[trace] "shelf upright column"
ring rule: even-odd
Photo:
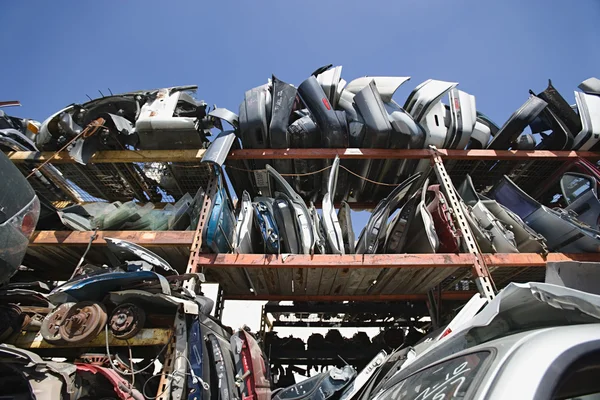
[[[457,194],[453,184],[446,170],[442,159],[434,147],[432,154],[432,164],[440,185],[449,202],[449,206],[457,223],[462,235],[462,242],[463,250],[469,253],[473,256],[473,260],[472,273],[479,292],[485,298],[492,300],[495,296],[492,279],[483,257],[464,214],[463,205]]]
[[[207,186],[194,237],[190,252],[186,273],[193,274],[198,272],[198,258],[202,248],[202,236],[207,219],[212,208],[212,200],[216,194],[218,183],[218,179],[213,173],[210,178]],[[196,282],[196,278],[190,278],[184,285],[184,287],[190,290],[194,290],[198,282]]]

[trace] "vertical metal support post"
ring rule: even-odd
[[[187,329],[185,315],[181,308],[176,314],[174,324],[174,334],[172,339],[168,346],[164,362],[156,398],[158,400],[181,400],[184,395],[185,389],[187,385],[188,367],[188,356]]]
[[[207,219],[212,208],[212,200],[216,194],[218,183],[217,177],[213,174],[209,180],[205,194],[199,218],[190,252],[186,273],[191,274],[198,272],[198,257],[201,252],[202,246],[202,236]],[[195,277],[185,282],[184,287],[190,290],[194,290],[197,283]]]
[[[219,285],[218,290],[215,309],[215,318],[221,321],[224,307],[224,302],[225,302],[223,294],[223,290],[221,285]]]
[[[452,211],[462,235],[463,250],[469,253],[473,256],[473,263],[472,272],[475,282],[480,293],[485,299],[492,300],[495,296],[491,276],[482,256],[477,243],[464,214],[463,205],[446,170],[442,159],[435,148],[433,148],[432,159],[432,164],[440,185],[448,200],[449,206]]]

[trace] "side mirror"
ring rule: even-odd
[[[595,179],[588,175],[576,173],[569,173],[571,172],[563,174],[561,178],[560,185],[562,194],[567,204],[571,204],[583,195],[593,189],[594,196],[596,196],[597,190],[597,183]]]

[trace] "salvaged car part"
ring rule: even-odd
[[[236,332],[230,339],[233,354],[236,366],[236,383],[239,387],[243,399],[252,400],[271,400],[271,384],[268,378],[268,370],[266,358],[256,340],[247,332],[242,329]]]
[[[299,246],[300,242],[299,232],[297,230],[297,224],[293,207],[288,196],[282,193],[276,192],[273,204],[273,211],[276,223],[279,229],[280,241],[280,252],[290,254],[299,254],[300,250]]]
[[[209,333],[205,336],[210,348],[209,356],[210,355],[212,364],[217,374],[219,383],[218,387],[220,396],[220,399],[230,399],[230,393],[230,388],[235,387],[232,376],[233,372],[231,369],[231,361],[226,359],[226,357],[230,359],[232,355],[228,354],[224,354],[222,347],[219,340],[214,333]],[[235,393],[231,393],[232,397]]]
[[[390,142],[390,136],[392,133],[397,134],[392,128],[388,114],[374,81],[372,81],[354,96],[354,102],[357,109],[363,119],[366,130],[362,146],[368,148],[386,148]],[[385,160],[365,160],[360,162],[360,166],[359,175],[367,177],[371,180],[378,180]],[[369,195],[373,193],[374,189],[374,185],[364,180],[361,180],[358,185],[357,190],[364,195]]]
[[[479,195],[482,203],[498,220],[499,222],[512,231],[519,252],[524,253],[531,253],[546,254],[548,251],[544,237],[536,232],[531,228],[516,214],[501,204],[484,196]]]
[[[402,249],[405,252],[418,253],[436,253],[439,246],[439,239],[434,226],[433,219],[426,206],[426,198],[427,190],[430,180],[426,179],[422,189],[414,195],[414,207],[406,223],[408,225],[403,229],[405,237],[401,248],[391,249],[391,252],[398,252]],[[392,235],[395,227],[394,222],[390,223],[392,227]],[[397,214],[400,216],[402,212]]]
[[[198,103],[185,91],[196,90],[197,86],[176,87],[160,89],[149,96],[149,100],[142,106],[135,124],[136,131],[139,137],[141,149],[162,149],[201,148],[206,140],[205,135],[211,133],[202,131],[202,124],[197,122],[206,116],[206,103]]]
[[[573,144],[573,135],[566,124],[555,112],[551,107],[547,107],[542,110],[540,117],[544,123],[546,130],[552,130],[550,134],[542,132],[539,132],[542,137],[542,139],[536,147],[537,149],[546,150],[561,150],[570,149]],[[574,132],[580,132],[578,130]]]
[[[233,238],[235,226],[235,217],[232,205],[226,189],[224,179],[222,173],[217,172],[218,188],[215,194],[207,223],[203,233],[203,240],[207,247],[215,253],[230,253],[233,249]]]
[[[328,98],[315,77],[311,76],[298,87],[298,92],[304,103],[309,110],[314,120],[322,135],[322,146],[330,148],[344,148],[348,146],[348,138],[347,123],[344,111],[336,111],[331,105]]]
[[[255,246],[258,244],[258,239],[256,236],[254,226],[254,215],[251,198],[247,191],[243,191],[243,192],[240,204],[240,210],[237,219],[235,241],[235,252],[241,254],[250,254],[254,253]]]
[[[2,179],[0,179],[0,193],[2,193],[2,203],[0,207],[0,283],[6,283],[17,271],[25,255],[30,237],[33,233],[40,213],[40,204],[38,198],[30,184],[17,168],[4,153],[0,151],[0,171],[2,171]]]
[[[337,215],[340,226],[343,239],[344,243],[344,250],[345,254],[355,254],[355,236],[352,223],[351,210],[348,202],[342,201]]]
[[[274,254],[280,254],[280,236],[278,227],[274,217],[273,206],[273,199],[265,197],[258,197],[254,199],[253,207],[256,219],[255,220],[259,231],[261,235],[265,253]]]
[[[313,234],[315,238],[315,244],[314,251],[319,254],[328,254],[327,246],[327,242],[324,231],[321,218],[319,216],[313,203],[311,202],[309,210],[311,217],[312,224],[313,228]]]
[[[359,236],[356,248],[356,254],[372,254],[376,253],[379,247],[385,240],[385,235],[387,231],[387,221],[389,217],[398,207],[403,205],[405,197],[414,190],[413,186],[420,178],[421,174],[415,174],[396,187],[387,197],[380,201],[374,209],[369,220]]]
[[[490,233],[494,249],[501,253],[519,253],[513,232],[509,229],[489,211],[479,197],[473,185],[472,178],[468,175],[458,189],[457,192],[464,202],[471,210],[479,226]]]
[[[298,245],[298,251],[302,254],[310,254],[314,246],[315,240],[311,223],[310,213],[302,197],[298,195],[283,177],[274,169],[270,165],[266,165],[266,169],[268,173],[274,181],[276,185],[281,189],[282,194],[286,196],[292,208],[294,215],[293,221],[296,228],[299,241]],[[279,224],[280,231],[284,228]]]
[[[430,112],[432,108],[445,94],[458,85],[458,83],[448,82],[430,79],[420,84],[411,92],[406,101],[403,108],[412,115],[416,122],[422,122],[426,115]]]
[[[16,333],[20,332],[23,325],[26,314],[23,313],[19,306],[12,304],[6,305],[0,305],[0,342],[3,342],[11,336]]]
[[[270,121],[266,110],[271,107],[271,96],[269,90],[268,85],[263,85],[246,91],[244,101],[240,106],[239,118],[240,132],[241,138],[245,148],[266,148],[270,142],[268,132]],[[257,168],[263,168],[266,163],[261,165],[256,165]]]
[[[459,253],[461,240],[460,233],[456,227],[445,196],[441,191],[439,185],[432,185],[427,189],[428,201],[427,208],[432,217],[434,226],[439,239],[439,246],[438,251],[441,253]]]
[[[583,91],[588,94],[600,95],[600,79],[594,77],[590,78],[589,78],[581,83],[578,87],[579,88]]]
[[[221,167],[223,166],[227,156],[237,139],[235,131],[230,130],[228,131],[222,131],[214,140],[208,148],[204,154],[201,162],[206,162],[213,163]]]
[[[569,104],[556,89],[552,84],[551,80],[549,78],[547,88],[536,96],[548,103],[547,109],[550,109],[556,116],[559,120],[563,122],[568,132],[575,133],[580,131],[582,127],[577,113],[573,110]]]
[[[535,231],[546,239],[549,251],[559,251],[567,253],[592,252],[600,252],[600,232],[580,223],[566,211],[549,209],[536,201],[523,191],[506,176],[493,189],[490,196],[516,214]]]
[[[498,132],[492,139],[486,148],[499,150],[508,149],[511,145],[523,131],[525,127],[532,123],[535,119],[546,107],[547,103],[543,100],[532,94],[525,103],[516,111],[515,111]]]
[[[576,135],[573,147],[574,150],[589,150],[597,144],[600,139],[600,95],[592,95],[584,93],[575,92],[575,96],[577,107],[581,121],[581,129]]]
[[[144,326],[146,315],[143,309],[136,305],[131,303],[126,303],[118,305],[113,311],[109,321],[109,328],[114,337],[122,340],[129,339],[135,336]]]
[[[598,198],[598,192],[597,181],[591,176],[583,174],[568,172],[561,177],[560,182],[561,191],[564,200],[567,204],[566,210],[572,211],[576,216],[577,220],[595,229],[599,229],[600,213],[600,201]]]
[[[40,330],[40,332],[44,340],[52,344],[57,344],[64,343],[60,334],[59,329],[64,320],[68,310],[76,303],[72,302],[68,302],[62,304],[58,306],[48,314],[47,314],[42,323]]]
[[[104,305],[101,303],[90,301],[84,301],[75,304],[69,308],[65,315],[62,323],[59,328],[59,333],[63,341],[70,343],[85,343],[96,337],[103,329],[108,319]]]
[[[173,272],[177,274],[177,271],[165,260],[142,246],[124,240],[105,237],[108,249],[119,259],[123,261],[136,261],[141,260],[145,261],[154,267],[158,267],[167,272]]]
[[[333,108],[337,108],[337,106],[341,93],[344,88],[345,82],[341,77],[342,66],[338,66],[333,68],[325,70],[317,74],[316,73],[316,78],[330,102]]]
[[[366,87],[372,82],[374,82],[383,102],[388,103],[392,101],[392,97],[399,87],[410,79],[410,77],[373,76],[366,76],[364,77],[358,78],[351,81],[344,87],[344,90],[350,92],[348,93],[356,94]]]
[[[324,166],[322,160],[300,159],[293,160],[294,172],[301,175],[294,178],[294,185],[296,192],[307,198],[313,198],[321,189],[323,174],[302,175],[319,170]],[[310,116],[303,116],[291,124],[288,129],[290,140],[290,144],[292,148],[316,148],[320,147],[321,139],[321,134],[315,123]]]
[[[383,350],[381,350],[360,372],[356,377],[340,396],[339,400],[350,400],[357,394],[358,394],[371,378],[382,367],[385,362],[387,358],[387,353]]]
[[[443,148],[464,150],[471,138],[476,122],[477,117],[476,108],[475,97],[463,91],[454,88],[449,91],[449,108],[445,111],[450,113],[450,124],[448,128],[448,133]]]
[[[290,141],[288,129],[297,93],[297,89],[291,85],[284,82],[273,76],[272,79],[272,91],[271,118],[269,128],[269,143],[271,148],[290,148]],[[293,173],[293,164],[291,159],[274,159],[272,162],[278,172],[282,174],[288,174]]]
[[[0,377],[0,384],[3,396],[12,399],[21,399],[52,400],[65,398],[65,393],[76,397],[77,389],[75,376],[76,372],[75,365],[61,362],[45,361],[37,354],[26,350],[6,345],[0,345],[0,369],[2,373]]]
[[[340,369],[334,367],[328,371],[314,376],[292,386],[285,388],[273,395],[273,400],[324,400],[333,396],[345,388],[356,376],[356,372],[353,367],[348,365]]]
[[[75,364],[79,376],[85,381],[85,374],[89,372],[92,376],[98,374],[105,378],[112,386],[112,392],[117,395],[119,399],[126,400],[141,400],[145,399],[141,392],[131,386],[131,382],[126,379],[113,369],[90,364],[78,363]],[[99,390],[105,389],[94,380],[92,380],[88,385],[82,384],[83,398],[90,396],[96,397],[102,395],[97,391]]]
[[[322,206],[323,210],[322,217],[322,222],[328,246],[333,254],[344,254],[344,242],[340,225],[335,211],[332,197],[335,192],[340,159],[337,155],[331,167],[331,169],[328,182],[327,191],[323,197]]]

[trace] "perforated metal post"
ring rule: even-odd
[[[198,272],[198,256],[202,249],[202,236],[206,221],[212,208],[212,200],[217,192],[218,182],[218,178],[213,174],[209,180],[199,217],[198,223],[190,251],[186,273],[191,274]],[[195,277],[185,282],[184,287],[193,291],[197,283]]]
[[[216,302],[215,309],[215,318],[221,321],[222,319],[223,310],[224,306],[224,301],[223,290],[221,286],[222,285],[219,285]]]
[[[446,170],[442,159],[437,152],[433,148],[432,163],[440,185],[449,202],[449,206],[455,218],[462,235],[462,242],[463,250],[469,253],[473,256],[473,262],[472,273],[478,289],[481,295],[491,301],[495,297],[491,277],[470,227],[465,216],[462,202],[459,198],[452,182]]]

